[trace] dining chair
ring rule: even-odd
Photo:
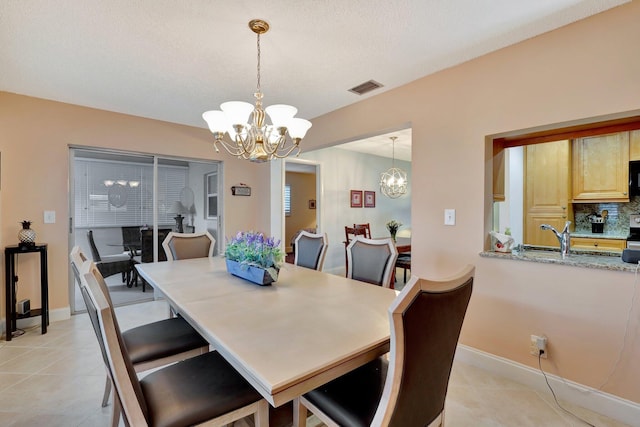
[[[127,286],[131,286],[131,277],[133,265],[131,256],[129,253],[125,253],[113,255],[101,256],[96,246],[93,234],[93,230],[88,230],[87,236],[93,259],[104,278],[120,273],[122,276],[122,282],[127,284]]]
[[[363,227],[357,228],[355,227],[355,223],[353,227],[349,226],[345,226],[345,241],[343,242],[345,247],[345,275],[347,275],[348,269],[348,263],[349,265],[347,251],[346,249],[349,244],[355,237],[360,235],[366,238],[366,229],[362,228]]]
[[[81,274],[84,285],[82,289],[87,298],[89,315],[99,327],[96,331],[100,341],[102,354],[108,365],[108,370],[116,391],[115,395],[125,426],[168,426],[179,427],[200,424],[205,422],[209,425],[223,426],[253,414],[256,427],[268,427],[268,404],[254,388],[217,352],[209,352],[187,359],[157,370],[139,379],[135,372],[129,350],[120,331],[113,309],[102,289],[96,269],[87,260]]]
[[[203,338],[181,317],[176,317],[142,325],[122,332],[122,339],[127,348],[135,371],[140,372],[166,365],[187,358],[209,352],[209,343]],[[86,263],[87,259],[78,246],[75,246],[70,253],[71,265],[78,286],[87,305],[86,294],[82,293],[83,283],[80,272],[84,267],[88,272],[92,269],[91,265]],[[112,302],[107,287],[99,271],[94,271],[95,280],[100,286],[108,303],[112,307]],[[111,379],[107,376],[102,403],[103,408],[107,405],[111,389]],[[118,420],[117,407],[114,403],[113,419]],[[94,331],[98,332],[94,323]]]
[[[322,270],[328,245],[328,239],[326,233],[314,234],[303,230],[299,232],[294,244],[294,264],[304,267],[314,269],[320,271]]]
[[[294,420],[301,426],[306,426],[307,409],[328,426],[442,426],[444,422],[444,407],[452,365],[461,329],[472,292],[475,270],[475,266],[467,265],[457,275],[440,280],[427,280],[414,277],[396,298],[389,309],[389,317],[391,332],[389,357],[383,356],[296,399],[294,403]]]
[[[347,247],[347,277],[357,280],[382,286],[387,288],[391,287],[391,283],[396,260],[398,256],[397,250],[391,238],[377,239],[367,239],[361,236],[356,236]]]
[[[364,230],[364,234],[363,232],[364,237],[369,239],[373,238],[371,236],[370,223],[366,223],[362,224],[354,224],[353,228],[360,230]]]
[[[141,256],[134,258],[138,263],[145,263],[154,262],[154,250],[153,229],[141,229]],[[158,262],[162,262],[167,260],[165,252],[162,249],[162,243],[170,232],[172,232],[172,229],[166,228],[164,229],[158,229],[157,241],[158,247],[157,256],[158,254]]]
[[[395,264],[395,268],[402,268],[403,270],[404,278],[403,283],[407,283],[407,270],[411,271],[411,253],[409,252],[404,252],[399,254]]]
[[[141,239],[140,226],[122,226],[121,229],[123,245],[124,249],[128,252],[135,256],[141,255]]]
[[[215,238],[207,231],[196,233],[186,233],[170,232],[162,243],[165,254],[168,261],[196,258],[212,257],[215,246]]]
[[[142,291],[145,292],[147,283],[143,278],[139,276],[134,264],[154,262],[154,250],[153,229],[144,228],[140,230],[141,240],[141,250],[139,255],[133,257],[132,281],[137,287],[139,278],[142,283]],[[162,243],[166,237],[172,230],[170,229],[158,229],[158,235],[157,239],[158,245],[158,262],[168,261],[167,260],[165,252],[161,249]]]
[[[356,228],[354,223],[354,227],[346,226],[345,227],[345,247],[350,243],[352,239],[359,235],[360,235],[366,238],[366,229],[362,228]]]

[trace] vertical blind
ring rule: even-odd
[[[152,225],[153,221],[153,165],[103,160],[75,158],[75,227]],[[158,224],[172,224],[175,213],[170,213],[173,202],[180,201],[180,192],[188,184],[188,166],[158,165]],[[105,181],[113,181],[112,185],[105,185]]]

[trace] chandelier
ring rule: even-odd
[[[269,24],[262,20],[256,19],[249,22],[249,27],[257,36],[257,88],[255,94],[255,106],[247,102],[235,101],[225,102],[220,105],[221,110],[213,110],[203,113],[203,117],[214,136],[214,147],[217,153],[220,145],[231,155],[254,162],[263,162],[277,158],[285,158],[295,151],[297,156],[300,152],[300,142],[312,124],[307,120],[294,117],[297,112],[295,107],[282,104],[272,105],[263,109],[262,104],[263,95],[261,91],[260,78],[260,35],[266,33],[269,29]],[[265,120],[268,114],[272,124],[268,125]],[[253,118],[249,124],[248,121],[250,114]],[[225,139],[225,134],[229,134],[229,139]]]
[[[391,137],[393,149],[392,160],[392,167],[380,175],[380,188],[382,193],[389,198],[397,198],[406,193],[408,183],[407,174],[404,170],[395,167],[395,142],[397,138],[396,136]]]

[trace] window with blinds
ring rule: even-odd
[[[153,165],[107,160],[76,158],[74,163],[75,171],[75,227],[97,227],[149,225],[153,223]],[[180,192],[188,183],[188,166],[158,165],[158,224],[173,224],[175,213],[168,213],[173,203],[180,200]]]
[[[290,185],[285,185],[284,194],[284,210],[285,216],[290,216],[291,214],[291,189]]]

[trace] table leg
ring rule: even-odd
[[[47,332],[47,327],[49,323],[48,290],[48,268],[47,253],[46,249],[40,252],[41,272],[41,333],[44,334]]]
[[[14,262],[13,255],[5,252],[5,313],[6,317],[5,322],[5,341],[11,341],[13,329],[13,320],[14,318],[12,306],[14,298],[15,289],[14,288]]]

